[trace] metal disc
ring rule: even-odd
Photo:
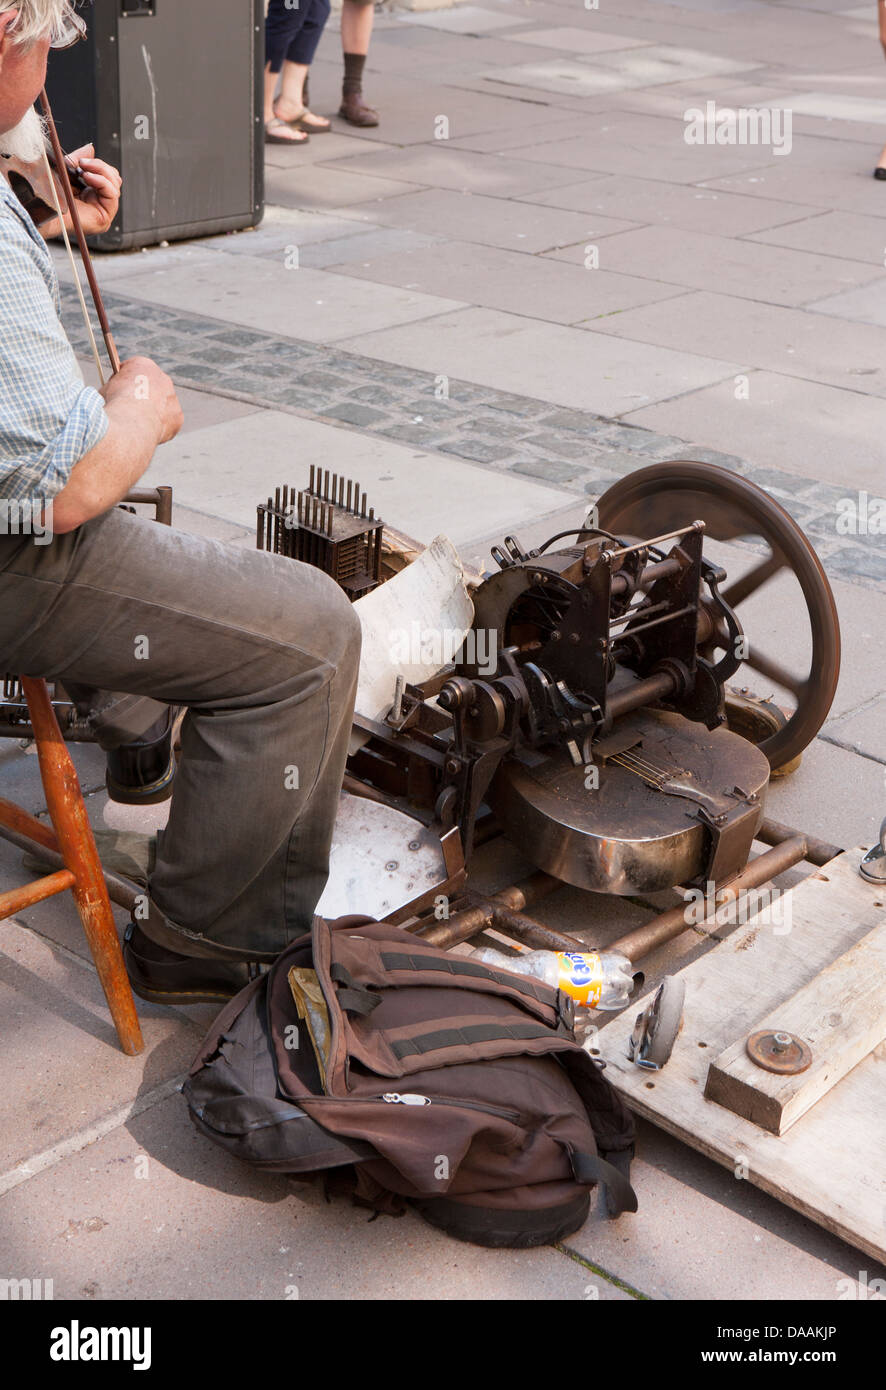
[[[321,915],[330,919],[353,912],[381,918],[448,878],[442,848],[436,832],[396,809],[346,792],[342,792],[333,834],[328,881],[316,910]]]
[[[614,761],[596,767],[599,783],[594,789],[590,767],[573,765],[566,751],[546,749],[534,754],[530,749],[503,762],[487,797],[507,835],[537,867],[577,887],[620,895],[661,890],[691,880],[705,871],[708,832],[698,819],[698,806],[693,801],[653,789],[635,772]],[[662,767],[688,772],[700,790],[724,794],[737,787],[760,796],[760,819],[769,775],[769,763],[757,747],[725,729],[711,731],[674,713],[646,709],[618,721],[618,733],[636,734],[641,756]]]
[[[807,1069],[812,1061],[812,1053],[807,1044],[796,1035],[767,1028],[751,1034],[747,1041],[746,1048],[749,1056],[755,1064],[768,1071],[779,1074],[797,1074]]]

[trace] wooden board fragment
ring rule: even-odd
[[[749,1056],[745,1034],[710,1064],[704,1095],[774,1134],[783,1134],[886,1037],[886,925],[879,926],[858,942],[783,1004],[755,1023],[750,1031],[785,1032],[801,1038],[812,1050],[812,1062],[805,1071],[790,1076],[761,1069]]]
[[[626,1048],[636,1014],[651,1000],[651,993],[600,1030],[600,1049],[608,1065],[606,1074],[636,1112],[733,1171],[737,1180],[747,1180],[880,1261],[886,1262],[886,1044],[880,1044],[783,1135],[775,1136],[703,1096],[710,1061],[810,982],[831,963],[886,920],[886,891],[863,880],[856,871],[863,851],[857,848],[841,855],[791,889],[791,928],[786,933],[783,911],[776,926],[768,924],[763,910],[680,973],[686,984],[685,1022],[667,1066],[655,1074],[641,1069],[627,1059]]]

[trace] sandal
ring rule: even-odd
[[[331,122],[325,118],[317,116],[305,106],[296,116],[290,119],[279,117],[286,124],[295,129],[299,129],[309,134],[327,133],[332,129]]]
[[[293,130],[290,124],[278,117],[273,118],[265,123],[265,143],[273,145],[301,145],[308,142],[310,136],[306,133]],[[275,134],[275,130],[287,130],[287,135]]]

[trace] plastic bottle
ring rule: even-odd
[[[543,950],[525,952],[514,956],[507,956],[493,949],[484,948],[474,953],[473,958],[490,967],[536,978],[570,996],[583,1009],[599,1011],[618,1010],[626,1004],[633,986],[633,967],[628,958],[617,952],[555,952]]]

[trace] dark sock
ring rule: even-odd
[[[344,73],[343,90],[344,94],[359,94],[362,90],[362,75],[367,55],[344,53]]]

